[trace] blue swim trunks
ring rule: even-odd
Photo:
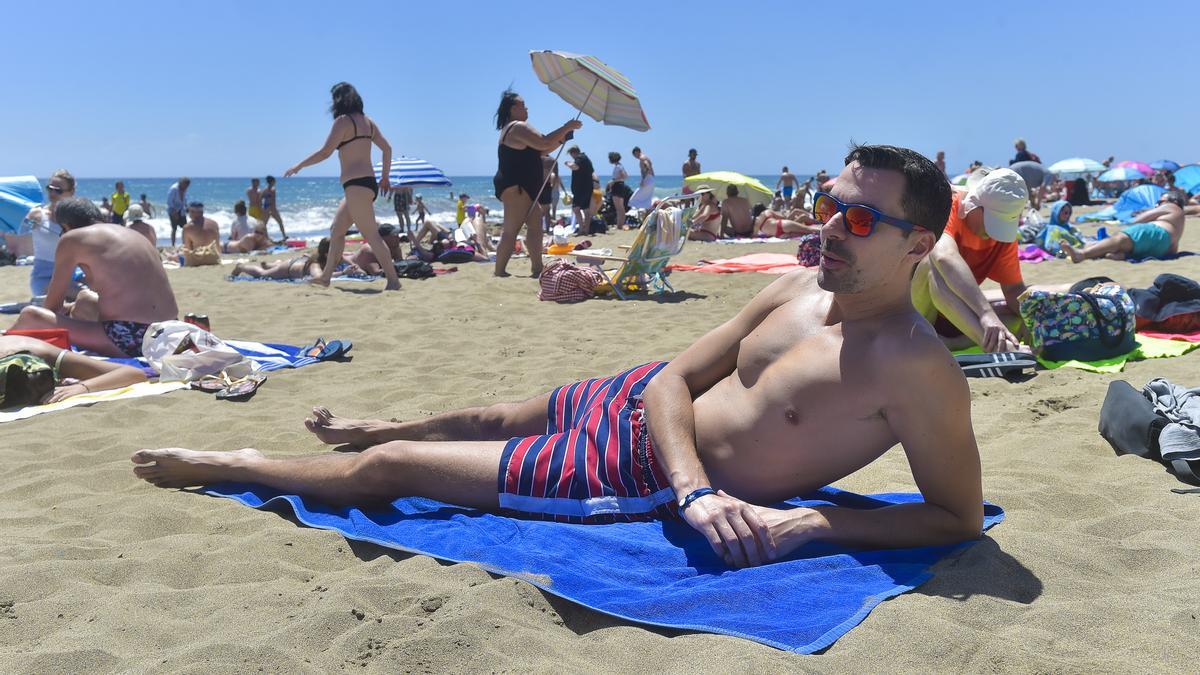
[[[783,186],[782,193],[784,198],[790,200],[792,195],[794,191],[794,186]]]
[[[1171,247],[1171,237],[1168,231],[1154,223],[1140,223],[1122,229],[1122,233],[1130,238],[1133,244],[1133,248],[1129,256],[1133,258],[1164,258]]]

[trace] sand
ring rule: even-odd
[[[227,337],[305,343],[318,336],[354,340],[353,360],[274,374],[249,403],[229,403],[188,391],[79,408],[0,426],[0,671],[114,671],[273,672],[526,671],[556,672],[856,670],[927,671],[1193,671],[1200,592],[1193,552],[1200,535],[1200,497],[1169,492],[1180,484],[1154,462],[1115,455],[1096,432],[1098,412],[1110,377],[1067,369],[1040,373],[1030,381],[972,380],[974,422],[982,454],[985,497],[1007,508],[1008,519],[969,551],[936,567],[932,582],[883,604],[822,656],[799,656],[731,637],[648,629],[586,610],[512,579],[495,577],[470,564],[449,564],[357,543],[228,501],[152,487],[132,477],[129,454],[140,447],[259,448],[272,455],[300,455],[324,449],[301,424],[314,403],[353,416],[411,419],[455,406],[525,398],[579,377],[610,373],[639,361],[670,357],[732,314],[774,277],[676,273],[677,294],[664,300],[593,300],[568,307],[536,300],[536,282],[527,278],[494,279],[488,265],[461,265],[455,275],[405,283],[401,293],[381,294],[382,282],[342,284],[329,290],[267,283],[227,283],[228,266],[168,271],[182,310],[208,313],[216,333]],[[1200,278],[1200,256],[1158,264],[1048,262],[1024,267],[1031,282],[1065,282],[1104,273],[1132,287],[1145,287],[1163,270]],[[896,449],[838,486],[864,492],[914,489],[903,454]],[[1156,375],[1197,386],[1200,356],[1132,363],[1120,377],[1140,386]],[[690,243],[678,260],[795,250],[793,245],[729,246]],[[24,299],[28,268],[0,268],[0,303]],[[1200,250],[1200,221],[1191,220],[1184,248]],[[623,233],[594,238],[598,246],[614,246],[631,238]],[[515,261],[511,271],[527,274],[528,262]]]

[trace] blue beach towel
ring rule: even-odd
[[[321,359],[304,355],[305,347],[289,345],[239,340],[225,340],[225,343],[254,362],[256,372],[266,372],[288,368],[299,368],[319,362]],[[151,378],[158,378],[158,373],[151,368],[145,359],[133,358],[96,357],[104,360],[128,365],[142,369]]]
[[[615,617],[656,626],[732,635],[801,654],[824,649],[861,622],[878,603],[917,587],[931,577],[930,567],[945,557],[969,547],[971,542],[939,547],[862,551],[815,541],[780,563],[738,570],[729,570],[700,535],[680,521],[577,525],[506,517],[419,498],[401,498],[384,510],[365,512],[355,508],[334,508],[255,485],[225,483],[205,488],[204,493],[234,500],[257,509],[290,508],[302,524],[338,532],[345,537],[454,562],[474,562],[490,572],[522,579],[552,594]],[[921,501],[919,493],[893,493],[865,496],[826,487],[802,500],[789,500],[795,506],[837,505],[858,509]],[[984,530],[1004,520],[1002,509],[986,504]]]

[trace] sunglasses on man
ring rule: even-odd
[[[872,234],[877,223],[882,222],[903,230],[906,234],[915,229],[926,229],[907,221],[889,216],[872,207],[858,204],[848,204],[825,192],[815,192],[812,210],[814,218],[821,223],[827,223],[838,213],[842,214],[844,227],[850,234],[860,237],[867,237]]]

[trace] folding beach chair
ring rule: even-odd
[[[631,293],[653,289],[658,293],[675,291],[662,272],[672,257],[678,254],[687,240],[687,225],[695,211],[700,193],[673,196],[664,199],[647,216],[638,231],[632,244],[620,247],[625,249],[625,256],[607,256],[589,255],[587,251],[574,252],[570,254],[583,263],[590,263],[598,267],[606,262],[619,262],[620,266],[614,270],[602,270],[610,282],[597,288],[597,294],[611,290],[621,299],[627,299]]]

